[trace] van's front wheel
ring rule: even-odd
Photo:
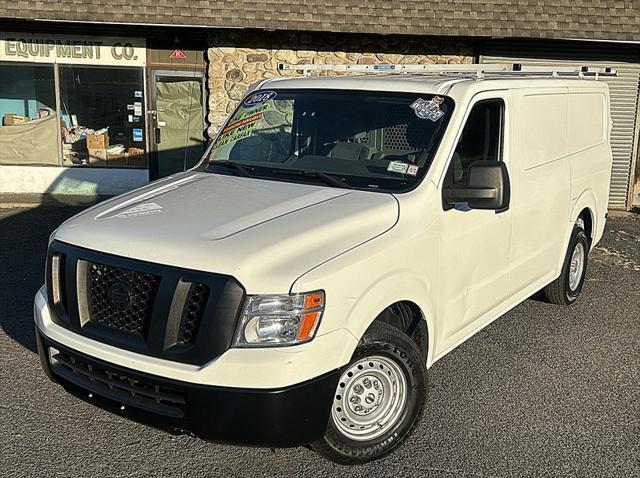
[[[399,445],[409,434],[421,415],[426,391],[426,368],[420,350],[410,338],[397,328],[385,323],[374,323],[361,340],[349,364],[344,368],[335,394],[327,430],[323,439],[311,445],[313,449],[332,461],[345,464],[365,463],[382,457]]]

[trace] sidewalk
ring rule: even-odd
[[[46,206],[88,206],[102,201],[113,196],[78,195],[58,195],[30,193],[26,194],[0,193],[0,208],[14,208]]]

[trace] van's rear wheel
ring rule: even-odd
[[[345,464],[365,463],[382,457],[398,446],[409,434],[421,415],[426,391],[426,368],[420,350],[410,338],[397,328],[386,323],[376,322],[370,328],[360,342],[350,362],[343,370],[335,395],[328,427],[323,439],[311,445],[314,450],[333,461]]]
[[[544,292],[547,300],[552,303],[560,305],[569,305],[573,303],[580,294],[584,283],[586,273],[589,247],[589,240],[581,224],[577,223],[574,227],[566,255],[561,274],[557,279],[545,287]]]

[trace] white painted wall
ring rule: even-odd
[[[44,193],[60,195],[85,195],[89,196],[102,195],[114,195],[123,193],[149,183],[148,170],[132,169],[98,168],[84,168],[80,167],[70,168],[51,166],[18,166],[0,165],[0,194],[4,193],[17,194],[33,193],[40,194]]]

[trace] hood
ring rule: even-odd
[[[298,277],[319,264],[388,230],[397,222],[399,205],[391,194],[349,190],[312,185],[192,172],[159,182],[98,205],[65,222],[56,232],[55,239],[75,245],[116,255],[191,269],[226,274],[236,277],[249,292],[286,292]]]

